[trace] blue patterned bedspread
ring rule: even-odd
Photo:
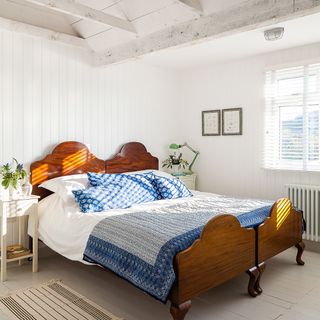
[[[252,227],[262,223],[271,212],[272,202],[229,198],[223,196],[215,195],[209,197],[200,195],[190,198],[171,200],[173,204],[161,206],[161,199],[156,206],[146,207],[144,211],[131,211],[127,214],[117,215],[107,217],[96,225],[89,237],[84,254],[84,261],[98,264],[113,271],[120,276],[162,302],[166,302],[170,291],[175,279],[173,264],[174,256],[189,247],[200,235],[206,223],[216,215],[226,213],[236,216],[243,227]]]

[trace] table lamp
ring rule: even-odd
[[[188,168],[188,171],[184,172],[185,174],[189,175],[193,174],[192,168],[196,160],[200,153],[200,152],[195,150],[191,147],[190,147],[188,143],[185,142],[185,143],[181,145],[179,144],[170,144],[169,148],[173,150],[177,150],[183,148],[183,147],[187,147],[188,149],[194,153],[194,157],[190,164]]]

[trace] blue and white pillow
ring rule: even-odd
[[[135,203],[138,203],[158,200],[162,199],[161,194],[155,186],[154,180],[156,176],[151,172],[140,174],[108,174],[88,173],[88,178],[90,186],[100,186],[107,187],[111,184],[115,184],[127,188],[129,193],[135,192],[140,194],[130,194],[140,201]],[[137,185],[141,188],[137,188],[136,184]]]
[[[133,205],[162,199],[158,190],[154,187],[152,178],[155,176],[152,173],[148,174],[122,175],[124,174],[102,174],[88,173],[88,177],[91,188],[84,190],[79,190],[73,191],[76,201],[77,201],[82,212],[96,212],[105,211],[110,209],[125,208],[131,207]]]
[[[186,186],[179,180],[174,178],[172,179],[164,177],[156,176],[155,177],[154,182],[163,199],[173,199],[185,197],[189,197],[193,196],[192,194]]]
[[[101,187],[92,187],[88,189],[73,190],[72,193],[74,194],[76,201],[79,205],[81,211],[85,213],[92,212],[98,212],[105,211],[110,209],[123,208],[127,208],[132,205],[129,199],[121,186],[117,185],[111,185],[107,188]]]
[[[138,184],[143,188],[145,193],[149,193],[151,197],[155,198],[154,199],[154,200],[158,200],[162,199],[161,195],[159,191],[156,187],[154,179],[155,179],[155,177],[154,173],[150,172],[149,173],[139,174],[127,174],[128,179]]]

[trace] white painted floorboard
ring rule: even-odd
[[[246,319],[255,320],[273,319],[286,320],[320,320],[320,254],[306,251],[303,257],[307,264],[302,267],[295,264],[295,250],[291,249],[269,261],[261,283],[264,290],[263,294],[255,299],[248,296],[246,292],[247,276],[242,275],[225,284],[215,288],[195,299],[186,320],[242,320]],[[0,285],[0,295],[5,295],[18,289],[27,287],[53,279],[62,279],[64,283],[115,314],[128,320],[170,320],[168,306],[163,305],[110,272],[95,266],[87,266],[80,263],[70,261],[58,255],[47,248],[40,248],[39,273],[31,274],[31,263],[29,262],[20,267],[13,263],[8,270],[8,281]],[[0,309],[0,320],[6,319]]]

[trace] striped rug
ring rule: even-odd
[[[61,281],[53,280],[49,282],[38,286],[23,290],[20,290],[9,296],[0,298],[0,319],[2,319],[1,314],[6,315],[8,319],[17,320],[120,320],[120,319],[91,301],[66,286]]]

